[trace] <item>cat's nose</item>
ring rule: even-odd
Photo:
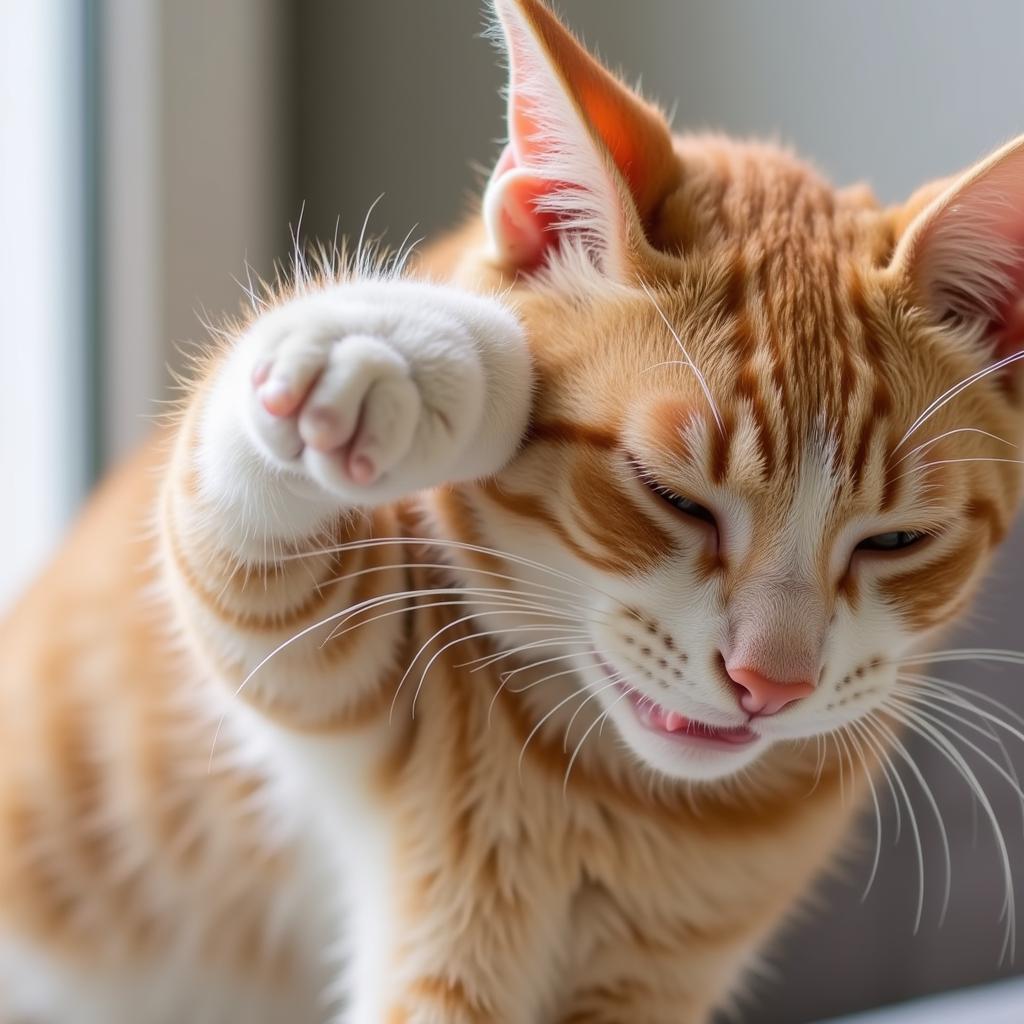
[[[747,667],[731,667],[726,664],[726,672],[733,683],[739,703],[742,709],[754,716],[772,716],[789,704],[806,697],[815,691],[813,683],[801,680],[791,681],[780,681],[772,679],[755,669]]]

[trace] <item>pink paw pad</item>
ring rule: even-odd
[[[372,483],[376,479],[377,473],[375,464],[368,456],[360,454],[352,457],[349,461],[348,472],[354,483],[365,485]]]
[[[299,403],[299,397],[294,394],[287,382],[279,378],[266,379],[258,389],[258,394],[261,402],[266,410],[276,416],[287,416],[294,412]]]

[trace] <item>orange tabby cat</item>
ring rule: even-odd
[[[868,781],[862,766],[899,739],[887,724],[899,660],[962,610],[1017,506],[1021,474],[1006,445],[1024,436],[1020,381],[1009,365],[1024,341],[1024,139],[1008,145],[957,180],[928,188],[899,210],[881,210],[864,191],[837,192],[791,155],[769,146],[670,134],[663,118],[591,59],[538,0],[495,0],[510,63],[509,138],[476,216],[411,273],[308,273],[264,300],[201,371],[179,422],[104,486],[56,561],[4,626],[0,724],[0,1020],[8,1022],[452,1022],[693,1024],[707,1020],[833,852]]]

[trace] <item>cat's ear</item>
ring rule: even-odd
[[[529,270],[541,265],[549,251],[570,235],[580,239],[604,270],[615,277],[626,277],[632,256],[644,240],[644,226],[672,186],[678,173],[669,128],[663,116],[598,63],[540,0],[492,0],[508,61],[508,143],[492,174],[484,195],[483,214],[494,259],[506,269]]]
[[[918,211],[900,237],[890,269],[907,279],[916,302],[926,307],[938,321],[960,323],[978,328],[998,359],[1024,347],[1024,135],[992,154],[924,202]]]

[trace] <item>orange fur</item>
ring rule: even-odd
[[[237,757],[238,737],[209,711],[237,704],[320,749],[372,739],[366,792],[389,826],[396,941],[388,952],[387,1021],[702,1022],[731,995],[742,970],[828,861],[855,810],[840,791],[866,792],[867,775],[831,752],[820,763],[801,742],[778,742],[739,778],[698,784],[659,776],[625,752],[611,730],[591,734],[599,709],[550,711],[577,686],[571,677],[529,688],[551,670],[524,657],[467,666],[519,641],[478,636],[460,607],[440,607],[426,595],[462,585],[514,590],[515,560],[431,544],[445,538],[540,559],[555,549],[615,587],[664,571],[688,573],[725,608],[764,607],[775,592],[813,589],[823,617],[857,613],[870,593],[883,593],[893,618],[915,636],[949,622],[969,598],[1018,505],[1021,474],[990,435],[953,433],[902,462],[911,447],[967,425],[1007,439],[1024,434],[1015,378],[987,378],[939,411],[901,448],[905,430],[932,400],[988,362],[988,353],[936,319],[892,255],[927,199],[885,211],[863,192],[840,193],[786,151],[709,135],[669,138],[659,116],[595,66],[539,2],[522,0],[519,12],[539,33],[598,145],[626,209],[622,260],[635,279],[611,280],[567,240],[527,273],[495,261],[478,217],[438,244],[413,273],[490,294],[501,288],[525,325],[537,376],[530,428],[515,459],[493,478],[435,489],[366,513],[342,516],[298,543],[270,541],[261,559],[225,548],[215,509],[195,476],[203,399],[221,359],[204,370],[181,419],[103,485],[57,558],[3,626],[0,708],[0,928],[82,972],[154,963],[196,932],[200,963],[267,990],[313,994],[321,983],[318,949],[296,939],[298,923],[271,927],[277,890],[316,875],[302,834],[276,821],[279,781],[267,765]],[[835,433],[835,487],[804,577],[787,579],[780,528],[804,479],[807,445],[826,425]],[[670,608],[653,602],[608,613],[639,674],[722,673],[678,638]],[[837,573],[827,551],[853,520],[886,517],[944,534],[926,551],[867,580],[855,565]],[[696,540],[636,479],[635,464],[678,494],[730,496],[750,509],[750,540],[742,553]],[[881,648],[842,668],[830,712],[857,702],[883,683]],[[359,615],[339,637],[319,621],[371,598],[405,590],[424,592]],[[679,333],[716,403],[721,430],[665,322]],[[781,625],[759,657],[784,667],[791,638]],[[630,144],[664,134],[652,168],[631,160]],[[438,655],[423,686],[417,670],[395,690],[417,650]],[[256,657],[308,629],[250,680]]]

